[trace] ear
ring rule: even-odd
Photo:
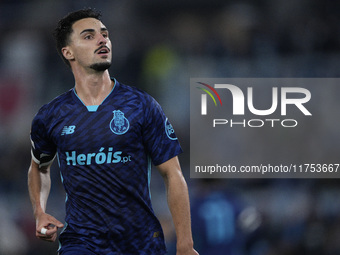
[[[68,60],[73,60],[74,58],[73,53],[69,46],[65,46],[67,47],[63,47],[61,50],[62,53],[64,57]]]

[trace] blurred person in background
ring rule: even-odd
[[[187,187],[177,156],[182,150],[172,127],[158,103],[150,96],[141,90],[121,84],[109,75],[108,69],[111,65],[112,49],[108,30],[101,21],[99,12],[91,9],[84,9],[69,14],[59,21],[55,34],[58,52],[72,71],[75,79],[75,87],[42,107],[34,118],[31,129],[32,159],[28,174],[28,187],[36,221],[36,235],[39,239],[52,242],[56,240],[58,228],[64,227],[59,238],[60,246],[59,255],[85,254],[165,254],[166,250],[162,228],[152,209],[149,190],[151,162],[156,165],[166,184],[168,203],[176,230],[177,242],[177,255],[190,255],[199,254],[194,250],[191,230],[189,198]],[[66,192],[66,225],[45,212],[51,184],[50,167],[57,154],[63,185]]]
[[[200,179],[197,183],[196,191],[192,199],[192,223],[196,249],[202,254],[217,255],[233,255],[256,254],[265,254],[263,250],[259,253],[251,253],[258,240],[256,240],[259,233],[262,222],[262,218],[260,213],[255,207],[251,206],[244,202],[237,191],[234,191],[230,184],[226,181],[221,179]]]

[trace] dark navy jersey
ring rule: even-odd
[[[152,209],[149,189],[151,164],[158,165],[172,158],[182,152],[173,129],[158,103],[148,94],[136,88],[121,84],[115,81],[114,88],[101,105],[86,107],[77,95],[73,88],[41,108],[33,120],[31,132],[32,150],[32,159],[41,166],[50,164],[53,159],[57,154],[63,183],[66,193],[66,225],[59,238],[62,250],[69,246],[78,246],[87,248],[97,254],[162,254],[166,253],[163,234],[161,226]]]

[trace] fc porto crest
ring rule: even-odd
[[[121,135],[127,132],[129,128],[129,122],[127,118],[125,117],[123,112],[119,110],[114,110],[113,113],[113,118],[110,123],[110,128],[113,133],[117,135]]]

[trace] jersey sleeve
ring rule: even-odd
[[[150,100],[146,106],[145,113],[144,125],[143,134],[143,141],[148,151],[152,161],[154,165],[158,165],[165,162],[183,152],[182,150],[174,130],[168,119],[165,115],[161,107],[155,99],[149,96],[149,100]]]
[[[46,126],[44,122],[45,119],[41,109],[32,121],[30,138],[31,140],[31,151],[32,159],[40,166],[38,167],[46,166],[53,162],[56,155],[56,147],[52,141],[49,137]]]

